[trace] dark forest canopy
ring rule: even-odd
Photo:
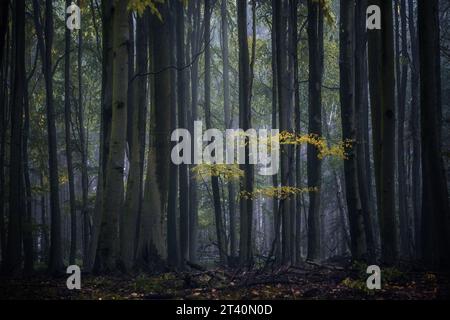
[[[8,276],[26,274],[45,269],[51,274],[63,273],[67,265],[78,264],[83,271],[101,274],[220,268],[270,269],[276,266],[301,266],[306,262],[315,264],[360,262],[392,267],[412,263],[430,271],[450,267],[449,155],[450,151],[450,6],[447,1],[431,0],[319,0],[144,0],[79,0],[73,4],[68,0],[7,0],[0,3],[0,231],[1,273]],[[226,163],[195,162],[196,121],[201,121],[204,130],[216,128],[225,137],[226,129],[279,129],[279,135],[271,136],[281,146],[275,160],[280,167],[276,175],[260,175],[261,164],[249,162],[255,154],[252,137],[242,136],[242,162]],[[171,133],[178,128],[186,129],[193,158],[189,163],[174,163],[171,157],[178,140],[171,141]],[[204,142],[200,149],[213,157],[227,153],[224,146],[203,150],[210,143],[220,143],[218,138]],[[80,8],[80,28],[67,28],[66,20]],[[382,27],[366,29],[367,10],[374,21]]]

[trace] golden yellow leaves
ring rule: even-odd
[[[244,176],[244,172],[239,167],[237,164],[215,164],[203,163],[196,166],[190,170],[195,174],[196,178],[200,180],[208,178],[214,176],[220,177],[227,181],[238,180]]]
[[[290,132],[284,131],[279,133],[279,135],[272,138],[279,139],[280,144],[289,144],[296,145],[309,144],[317,148],[318,152],[318,158],[322,159],[329,156],[336,157],[343,160],[347,159],[347,154],[345,150],[352,147],[352,140],[346,140],[330,146],[327,142],[326,139],[315,134],[300,135]]]
[[[243,199],[254,199],[258,197],[264,197],[277,199],[282,200],[288,199],[302,193],[315,192],[319,191],[317,187],[307,187],[301,188],[289,186],[281,186],[279,187],[268,187],[256,189],[252,192],[244,191],[240,191],[239,196]]]
[[[158,2],[160,4],[164,3],[164,0],[129,0],[128,6],[128,10],[133,11],[135,11],[139,16],[143,16],[142,15],[148,6],[150,9],[151,13],[155,15],[162,21],[162,17],[157,7]]]

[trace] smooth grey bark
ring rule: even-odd
[[[122,14],[127,10],[127,0],[119,0],[114,4],[113,15],[113,49],[112,116],[110,144],[105,180],[104,197],[102,209],[102,219],[98,245],[95,269],[96,272],[105,273],[116,271],[119,255],[119,219],[123,208],[124,194],[124,188],[123,181],[126,135],[127,104],[128,82],[129,26],[127,16]]]

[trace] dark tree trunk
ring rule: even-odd
[[[392,3],[378,0],[370,0],[369,5],[375,4],[381,8],[381,16],[382,30],[369,30],[369,78],[370,90],[373,140],[375,171],[381,242],[382,262],[393,265],[397,259],[397,226],[395,216],[395,185],[394,181],[395,171],[395,76],[394,49],[393,20],[393,12]]]
[[[308,111],[309,115],[308,132],[318,136],[322,136],[322,111],[321,113],[322,95],[323,55],[323,13],[319,3],[312,0],[308,0],[308,33],[309,55],[309,100]],[[318,157],[318,150],[313,146],[308,144],[307,151],[307,165],[308,187],[312,188],[317,187],[318,191],[309,193],[308,232],[308,249],[307,260],[316,260],[320,258],[320,211],[321,167],[321,161]]]
[[[71,116],[71,108],[70,97],[71,93],[70,80],[70,74],[71,62],[70,58],[71,46],[71,32],[69,28],[65,28],[65,49],[64,80],[64,116],[66,151],[67,172],[68,176],[69,192],[69,206],[71,226],[70,233],[70,245],[69,264],[75,264],[77,244],[77,231],[76,202],[73,162],[72,153],[73,149],[72,144],[72,136],[71,125],[72,121]],[[71,2],[72,1],[66,0],[66,7],[70,6]]]
[[[421,187],[422,183],[421,176],[421,157],[420,134],[420,111],[419,100],[420,70],[419,59],[418,36],[416,28],[416,22],[414,8],[414,0],[408,0],[408,21],[411,46],[411,106],[410,127],[412,138],[412,171],[412,200],[414,228],[414,237],[415,257],[420,259],[421,255]]]
[[[450,242],[448,193],[445,172],[442,159],[441,144],[441,120],[442,116],[441,103],[441,83],[439,13],[439,0],[418,0],[418,20],[420,67],[420,88],[422,159],[423,199],[422,200],[422,252],[424,262],[431,267],[448,267],[450,262]]]
[[[63,267],[61,227],[61,217],[59,199],[59,184],[56,134],[55,115],[53,96],[52,63],[53,24],[53,5],[51,0],[45,0],[45,25],[43,29],[41,22],[40,5],[37,0],[33,0],[34,18],[36,31],[41,58],[44,77],[45,78],[46,100],[49,165],[50,195],[51,225],[50,231],[51,235],[49,263],[48,268],[50,273],[58,273],[62,271]]]
[[[1,2],[0,6],[0,238],[1,260],[5,262],[6,254],[6,235],[4,215],[5,205],[5,159],[6,137],[6,129],[7,123],[6,119],[7,101],[7,93],[8,93],[6,84],[9,56],[8,58],[9,46],[8,26],[9,16],[9,1],[7,0]]]
[[[177,72],[177,84],[178,124],[178,128],[187,128],[187,111],[185,98],[186,72],[184,67],[186,58],[185,57],[185,39],[184,4],[179,1],[176,4],[176,24],[177,36],[176,40],[177,60],[178,71]],[[188,171],[188,164],[181,164],[179,167],[179,182],[180,192],[179,196],[180,218],[180,263],[182,267],[189,258],[189,194]],[[206,64],[206,52],[205,55],[205,71],[207,71]],[[206,104],[206,95],[205,93],[205,106]],[[205,39],[206,37],[206,29],[205,31]]]
[[[89,246],[88,259],[85,263],[86,270],[91,270],[94,266],[98,243],[101,221],[101,210],[103,203],[103,194],[105,179],[105,174],[110,143],[112,108],[112,61],[113,57],[112,52],[112,7],[112,1],[102,1],[101,7],[102,11],[102,23],[103,27],[102,38],[102,88],[101,107],[102,105],[101,116],[100,143],[99,158],[100,164],[97,179],[96,199],[93,217],[93,223],[90,242]]]
[[[367,257],[370,262],[374,262],[376,258],[375,245],[375,239],[373,227],[374,207],[372,201],[371,192],[372,188],[371,183],[371,174],[369,142],[369,128],[368,124],[369,120],[368,88],[367,51],[366,11],[367,5],[367,0],[361,0],[356,2],[355,13],[355,94],[356,132],[356,156],[359,193],[361,202],[361,207],[363,214],[364,226],[367,250]]]
[[[245,131],[251,127],[251,118],[250,95],[249,89],[250,69],[247,30],[247,8],[246,1],[240,0],[236,0],[238,28],[239,64],[239,109],[240,127]],[[250,197],[249,199],[241,198],[240,205],[240,246],[239,261],[242,266],[250,266],[253,261],[252,234],[253,210],[253,201]],[[240,169],[244,171],[244,177],[241,183],[241,191],[252,195],[254,182],[253,171],[253,166],[249,164],[249,147],[246,143],[245,152],[245,164],[240,165]]]
[[[221,31],[222,49],[223,71],[224,109],[224,121],[226,129],[232,128],[232,120],[230,102],[230,94],[229,57],[228,34],[228,17],[227,0],[222,0],[221,5]],[[229,222],[230,252],[232,258],[236,257],[237,248],[236,229],[236,193],[234,184],[231,180],[228,184],[228,200]]]
[[[79,144],[81,160],[81,177],[82,199],[82,207],[81,216],[83,220],[83,261],[88,261],[88,250],[91,230],[88,203],[88,193],[89,183],[87,158],[88,152],[88,142],[85,131],[84,122],[84,110],[82,97],[83,93],[82,63],[83,55],[83,38],[81,30],[78,33],[78,106],[77,115],[79,127]],[[81,0],[79,0],[79,7],[80,5]]]
[[[25,85],[25,7],[24,0],[15,1],[13,9],[13,44],[14,72],[12,92],[10,143],[9,196],[8,238],[7,240],[6,259],[3,265],[4,273],[11,275],[16,275],[21,271],[22,265],[22,226],[25,208],[23,185],[23,167],[22,163],[23,139],[22,135]]]
[[[355,11],[353,0],[340,0],[340,7],[340,91],[341,116],[342,128],[342,136],[343,140],[356,141],[356,128],[355,95],[354,52],[355,45],[353,36]],[[359,184],[357,170],[356,150],[353,148],[347,150],[347,158],[344,162],[345,190],[348,212],[350,228],[352,259],[357,260],[362,259],[366,251],[364,234],[363,217],[359,192]]]
[[[210,26],[212,9],[210,0],[205,0],[205,13],[204,22],[205,30],[204,34],[205,50],[205,114],[206,128],[208,129],[212,128],[211,115],[211,56],[210,44],[211,30]],[[222,215],[222,211],[220,194],[219,177],[217,176],[212,176],[211,180],[213,199],[217,239],[220,258],[220,263],[224,265],[227,263],[227,252],[225,244],[225,232]]]
[[[191,110],[189,122],[191,137],[193,134],[194,123],[197,119],[198,87],[198,65],[199,67],[198,59],[195,59],[200,49],[200,13],[201,1],[192,1],[188,3],[192,8],[192,23],[191,46],[191,55],[194,60],[191,69]],[[189,221],[189,255],[190,261],[195,263],[197,259],[198,231],[198,214],[197,191],[197,182],[194,174],[190,174],[190,193],[189,206],[190,210]],[[194,150],[193,143],[192,145],[192,151]]]

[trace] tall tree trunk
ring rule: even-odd
[[[251,127],[251,118],[250,95],[249,89],[250,69],[247,30],[247,8],[246,1],[240,0],[236,0],[238,28],[239,64],[239,109],[240,127],[245,131]],[[239,261],[242,266],[249,266],[253,263],[252,230],[253,202],[251,198],[241,198],[240,205],[240,246]],[[252,194],[253,190],[254,176],[254,168],[249,162],[249,147],[246,143],[245,152],[245,164],[240,164],[240,169],[244,171],[244,177],[241,182],[241,192]]]
[[[365,235],[367,250],[367,257],[370,262],[375,262],[376,257],[375,246],[375,239],[373,227],[374,205],[372,204],[371,189],[371,174],[369,142],[369,128],[368,124],[369,120],[368,88],[367,51],[367,41],[366,18],[367,0],[361,0],[355,2],[355,49],[354,53],[355,61],[355,91],[356,143],[356,153],[358,184],[362,211],[363,215]]]
[[[101,5],[102,13],[102,23],[103,27],[102,38],[102,92],[101,103],[102,107],[101,114],[101,120],[99,158],[100,164],[97,179],[96,199],[93,217],[93,223],[90,242],[89,245],[88,260],[84,262],[86,270],[91,270],[94,266],[100,232],[102,217],[103,196],[104,190],[106,168],[107,164],[110,144],[111,123],[112,111],[112,69],[113,53],[112,34],[113,24],[112,11],[113,9],[112,2],[104,0]]]
[[[8,239],[7,237],[6,259],[3,264],[4,274],[16,275],[21,271],[22,263],[22,234],[21,230],[25,207],[24,201],[23,184],[22,145],[23,141],[22,132],[24,103],[25,69],[25,5],[23,0],[19,0],[15,2],[13,9],[13,38],[14,73],[12,90],[11,121],[11,127],[10,132],[11,136],[10,145],[9,196]]]
[[[84,122],[83,91],[82,65],[83,53],[83,35],[80,28],[78,35],[78,106],[77,115],[79,127],[79,142],[81,161],[81,177],[82,199],[82,206],[83,232],[83,261],[87,261],[89,243],[91,230],[88,203],[89,182],[88,173],[88,141],[86,137]],[[81,6],[81,0],[79,0],[79,6]]]
[[[393,21],[393,12],[392,3],[378,0],[370,0],[368,5],[378,5],[381,10],[381,16],[382,30],[369,30],[369,80],[370,88],[373,142],[375,170],[380,228],[382,261],[388,265],[397,262],[397,228],[395,216],[395,185],[394,181],[395,171],[395,77],[394,50]]]
[[[130,167],[128,176],[124,209],[124,216],[122,220],[121,235],[121,261],[126,271],[129,271],[133,265],[136,246],[136,238],[137,224],[142,196],[142,180],[143,168],[141,150],[141,145],[146,142],[142,140],[140,118],[147,106],[147,77],[135,77],[130,85],[129,90],[133,90],[134,100],[131,129],[132,131],[130,154]],[[146,34],[148,26],[148,19],[146,13],[144,15],[136,18],[136,70],[135,74],[145,74],[148,70],[148,55],[147,53],[148,43]]]
[[[351,0],[341,0],[340,4],[340,99],[341,109],[342,137],[344,141],[349,140],[354,141],[356,138],[356,130],[355,93],[354,52],[355,47],[353,37],[355,11],[354,4]],[[360,260],[366,252],[363,221],[363,216],[359,192],[359,184],[357,170],[356,150],[352,148],[347,150],[347,158],[344,162],[345,190],[348,212],[350,228],[352,258],[355,260]]]
[[[177,228],[177,211],[178,205],[177,201],[178,197],[178,174],[179,166],[171,162],[170,165],[168,202],[167,213],[167,260],[170,267],[178,267],[180,257]],[[170,121],[171,125],[171,131],[177,129],[177,94],[176,90],[171,90],[170,99],[171,117]],[[170,43],[176,43],[176,10],[175,6],[172,6],[170,12],[171,23],[170,24]],[[173,68],[170,72],[171,88],[176,88],[177,84],[177,70]],[[170,55],[171,65],[176,65],[176,50],[173,50]],[[171,149],[176,146],[176,142],[171,141]]]
[[[210,26],[211,20],[212,9],[210,0],[205,0],[205,8],[204,25],[205,29],[204,33],[205,51],[205,113],[206,129],[212,129],[211,116],[211,53],[210,46],[211,30]],[[222,211],[220,194],[219,177],[217,176],[212,176],[211,180],[213,199],[217,239],[220,258],[220,263],[224,266],[227,262],[227,252],[225,244],[225,233],[222,216]]]
[[[230,101],[230,78],[229,74],[230,70],[229,61],[228,28],[228,17],[227,0],[222,0],[221,5],[221,31],[223,70],[223,81],[224,103],[224,121],[226,129],[232,129],[232,121]],[[229,222],[230,252],[230,256],[232,259],[236,257],[237,251],[236,226],[236,193],[233,181],[229,181],[227,186],[228,190],[228,200]]]
[[[271,45],[272,61],[271,65],[272,69],[272,125],[273,128],[279,128],[279,124],[277,120],[277,116],[278,110],[277,106],[278,102],[278,83],[277,46],[276,23],[277,19],[276,12],[276,6],[277,0],[272,0],[272,15],[271,38]],[[274,196],[272,209],[273,211],[274,238],[273,249],[276,261],[281,262],[281,245],[280,230],[281,224],[279,210],[279,200]],[[278,188],[278,173],[272,176],[272,185],[274,188]]]
[[[6,254],[6,235],[4,215],[5,205],[5,159],[6,137],[6,129],[7,123],[6,119],[7,101],[7,88],[6,83],[8,66],[9,38],[8,33],[9,25],[8,27],[9,15],[9,1],[7,0],[1,2],[0,6],[0,238],[1,260],[5,262]]]
[[[32,189],[30,175],[29,156],[28,147],[30,132],[30,112],[28,86],[29,82],[35,70],[32,70],[29,76],[26,76],[24,88],[24,112],[23,135],[23,163],[24,185],[25,206],[22,229],[23,234],[24,258],[24,273],[28,275],[32,274],[34,270],[34,264],[35,256],[34,249],[33,228],[32,205],[33,200],[32,197]],[[27,52],[28,58],[26,59],[31,61],[30,48],[31,48],[30,41],[26,45],[28,49]],[[30,61],[26,64],[32,65]]]
[[[193,135],[194,129],[193,130],[194,123],[197,119],[198,87],[198,65],[199,67],[198,58],[195,59],[200,49],[200,13],[201,1],[192,1],[188,3],[192,8],[192,20],[191,49],[191,55],[194,60],[193,61],[191,71],[191,117],[189,123],[191,136]],[[189,257],[191,262],[197,262],[198,231],[198,214],[197,191],[197,182],[194,174],[190,174],[190,193],[189,206],[190,210],[189,221]],[[194,147],[192,143],[192,152]]]
[[[185,53],[185,37],[184,6],[183,2],[177,1],[176,4],[176,23],[177,37],[176,41],[177,59],[177,64],[178,68],[177,75],[177,85],[178,93],[177,97],[178,111],[178,124],[179,128],[187,128],[187,111],[185,97],[186,93],[185,89],[186,83],[186,72],[184,66],[186,62]],[[179,183],[180,191],[179,196],[180,218],[180,264],[183,269],[185,263],[189,258],[189,194],[188,171],[188,164],[179,164]],[[207,104],[205,96],[205,106]],[[205,66],[205,75],[207,71]]]
[[[70,235],[71,233],[70,244],[69,264],[75,264],[77,244],[77,228],[76,205],[76,200],[74,180],[73,160],[72,156],[73,146],[72,148],[71,115],[70,97],[71,93],[70,82],[70,74],[71,62],[70,58],[71,46],[71,32],[69,28],[65,28],[65,48],[64,81],[64,117],[66,150],[66,156],[69,191],[69,206],[71,226]],[[70,6],[71,2],[72,1],[66,0],[66,7]]]
[[[396,8],[395,12],[396,38],[396,59],[397,93],[397,165],[398,187],[398,202],[400,230],[400,254],[408,259],[410,254],[409,249],[410,242],[409,231],[409,220],[407,210],[406,185],[406,176],[404,138],[405,107],[406,103],[406,94],[408,74],[408,66],[405,60],[408,55],[407,49],[406,12],[406,4],[405,0],[400,1],[396,0],[395,3]]]
[[[51,0],[45,0],[45,23],[44,30],[41,23],[40,6],[38,0],[33,0],[33,4],[35,25],[39,48],[41,56],[42,66],[45,80],[47,124],[49,163],[50,197],[51,221],[50,254],[48,267],[50,273],[58,273],[62,271],[63,267],[60,206],[59,199],[59,181],[58,170],[57,147],[54,104],[53,97],[52,62],[53,24],[53,5]]]
[[[127,16],[123,14],[127,9],[127,0],[118,0],[115,4],[113,11],[113,56],[112,117],[110,144],[106,174],[105,178],[104,199],[102,210],[102,219],[95,268],[96,272],[110,272],[116,270],[119,251],[118,234],[118,226],[119,217],[123,207],[124,186],[123,185],[124,163],[126,136],[127,103],[128,83],[128,78],[129,28]]]
[[[294,97],[295,130],[296,135],[301,135],[301,112],[300,99],[299,76],[298,44],[299,39],[298,30],[298,0],[291,0],[291,9],[292,41],[292,57],[293,61]],[[296,211],[295,222],[295,264],[299,265],[301,262],[301,227],[302,229],[301,220],[301,195],[297,194],[295,197],[295,202],[294,206]],[[301,164],[301,145],[294,145],[295,157],[295,186],[298,188],[302,188]]]
[[[419,96],[420,74],[418,36],[416,28],[416,22],[414,8],[414,0],[408,0],[408,17],[409,33],[411,44],[411,106],[410,127],[412,138],[413,153],[412,158],[412,202],[414,222],[414,238],[415,254],[416,258],[421,258],[421,203],[421,157],[420,134],[420,115]]]
[[[144,190],[144,200],[142,209],[140,235],[138,246],[137,258],[143,267],[158,267],[161,259],[165,259],[167,255],[163,232],[169,184],[170,142],[171,113],[170,108],[171,83],[170,70],[166,67],[170,66],[170,30],[168,22],[168,6],[166,2],[157,7],[163,18],[163,22],[153,15],[151,19],[151,36],[152,70],[155,74],[151,80],[151,89],[152,95],[150,119],[148,161],[147,173]]]
[[[441,119],[442,115],[441,104],[441,83],[439,13],[439,0],[418,0],[418,20],[420,67],[420,88],[422,159],[423,199],[422,200],[422,252],[424,262],[431,267],[448,267],[450,262],[450,241],[448,192],[441,152]]]
[[[323,13],[319,3],[312,0],[308,0],[308,33],[309,55],[309,101],[308,110],[309,116],[308,129],[308,133],[320,136],[322,135],[322,114],[321,110],[322,98],[322,94],[323,54]],[[308,247],[307,260],[316,260],[320,258],[320,209],[321,175],[321,161],[318,157],[318,151],[313,145],[307,145],[307,165],[308,187],[317,187],[318,191],[309,193],[308,234]]]
[[[289,114],[290,105],[289,88],[288,57],[287,20],[288,8],[286,1],[277,1],[275,11],[276,17],[275,21],[276,35],[277,40],[276,45],[277,50],[276,54],[278,73],[277,71],[279,118],[279,127],[281,131],[289,131],[289,120],[291,117]],[[282,264],[289,264],[291,257],[291,218],[290,213],[291,202],[289,198],[280,200],[281,230],[281,240]],[[283,144],[281,150],[281,186],[288,186],[290,181],[291,172],[290,163],[291,148],[287,144]]]

